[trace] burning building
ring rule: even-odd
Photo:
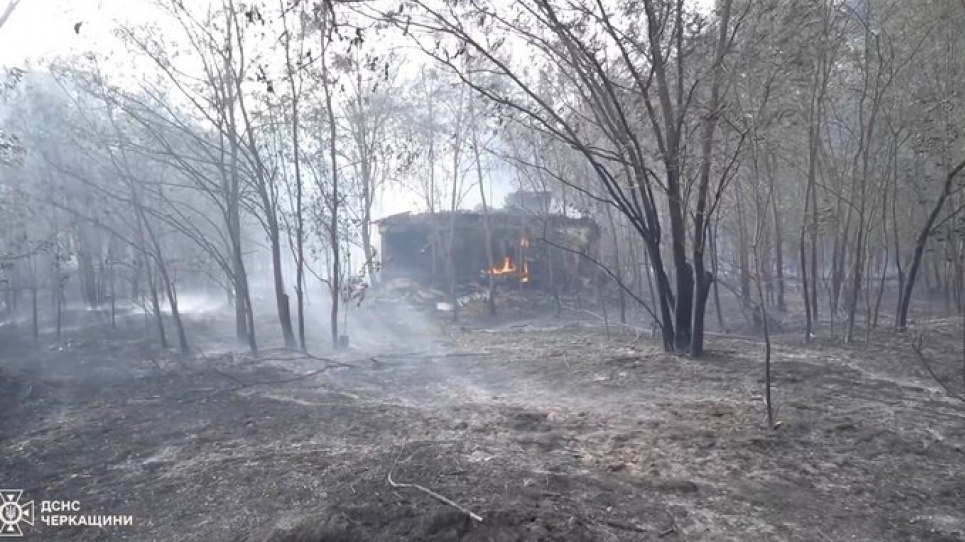
[[[487,283],[490,275],[501,285],[517,285],[535,288],[549,288],[555,285],[565,289],[590,279],[596,271],[593,264],[580,254],[595,257],[598,246],[599,228],[592,220],[553,214],[535,214],[517,206],[489,212],[491,265],[486,249],[485,217],[483,213],[463,211],[455,212],[393,215],[377,221],[381,237],[382,279],[387,280],[403,278],[437,286],[446,286],[450,279],[450,246],[456,284]]]

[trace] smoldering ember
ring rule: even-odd
[[[965,46],[965,2],[865,0],[492,0],[310,1],[300,0],[0,0],[0,536],[27,540],[352,541],[965,541]]]

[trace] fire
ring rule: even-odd
[[[514,259],[512,255],[506,255],[500,264],[494,266],[490,269],[484,269],[480,272],[484,275],[499,277],[518,277],[521,283],[528,283],[530,280],[528,264],[526,261],[525,250],[529,245],[529,238],[523,237],[519,242],[521,250],[517,251],[522,264],[518,264]]]
[[[525,283],[529,282],[529,272],[528,263],[524,262],[521,268],[516,264],[511,256],[505,256],[501,264],[492,268],[491,270],[483,270],[482,274],[500,277],[509,276],[518,276],[521,282]]]
[[[503,262],[501,267],[494,267],[490,272],[491,274],[498,275],[511,274],[517,272],[517,269],[513,261],[511,256],[506,256]]]

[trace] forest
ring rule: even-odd
[[[0,484],[36,501],[36,514],[5,495],[1,531],[56,540],[165,539],[216,540],[965,540],[965,41],[963,0],[110,0],[77,2],[63,15],[56,0],[0,0],[0,409]],[[134,524],[92,529],[41,515],[42,502],[79,500],[84,514],[129,514]],[[29,39],[61,45],[35,58],[15,53]]]

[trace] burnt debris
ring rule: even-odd
[[[383,280],[408,279],[427,285],[444,286],[450,282],[450,246],[456,282],[461,285],[483,284],[492,275],[499,285],[541,289],[578,287],[591,281],[597,269],[590,258],[596,258],[600,236],[599,227],[591,219],[570,217],[560,214],[534,213],[535,209],[527,205],[510,207],[489,212],[492,262],[490,267],[486,250],[484,213],[465,211],[415,214],[407,213],[390,216],[377,221],[381,236],[382,276]]]

